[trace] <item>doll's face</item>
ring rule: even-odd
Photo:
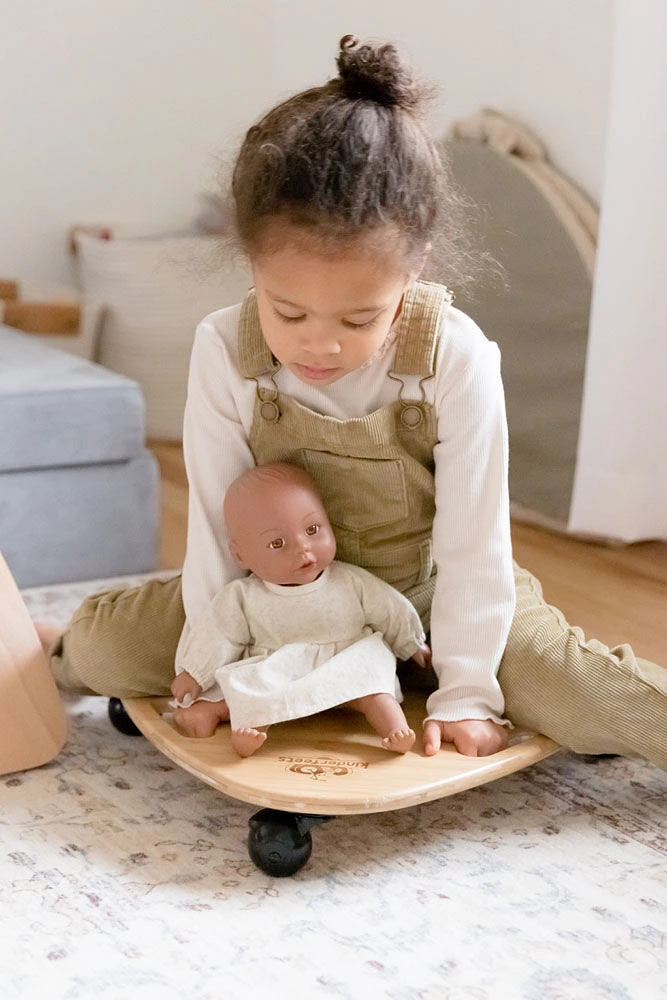
[[[336,545],[334,534],[319,496],[305,484],[277,481],[272,483],[254,482],[228,498],[225,507],[225,514],[231,537],[230,549],[238,565],[270,583],[286,586],[297,586],[314,582],[335,557]]]

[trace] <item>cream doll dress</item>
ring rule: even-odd
[[[359,567],[335,561],[312,583],[299,586],[281,586],[265,582],[252,575],[225,585],[190,633],[181,664],[204,688],[202,700],[227,700],[233,729],[262,726],[310,715],[372,693],[385,692],[401,698],[396,673],[396,658],[408,659],[426,639],[420,620],[411,603],[394,588]]]

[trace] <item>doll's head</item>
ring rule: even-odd
[[[335,537],[318,491],[312,479],[304,470],[285,462],[254,467],[232,483],[225,496],[224,514],[230,537],[230,551],[239,566],[252,572],[266,582],[287,586],[297,586],[313,582],[334,559],[336,548]]]

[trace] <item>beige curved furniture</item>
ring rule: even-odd
[[[62,702],[33,624],[13,578],[0,553],[0,775],[36,767],[53,759],[63,747],[67,734],[66,716]]]

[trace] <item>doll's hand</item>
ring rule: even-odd
[[[424,751],[427,756],[433,756],[439,751],[442,742],[454,744],[459,753],[473,757],[491,755],[505,748],[508,742],[507,731],[504,727],[490,720],[464,720],[453,722],[447,722],[429,719],[424,723]]]
[[[411,658],[422,668],[427,668],[431,666],[432,655],[430,647],[426,644],[423,644],[419,649],[412,654]]]
[[[193,701],[200,695],[203,689],[195,679],[187,671],[183,671],[176,676],[171,686],[171,690],[177,702],[181,704]]]

